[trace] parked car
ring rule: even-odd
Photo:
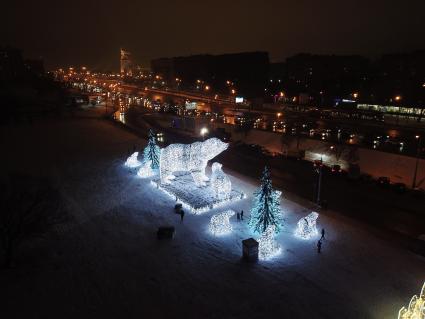
[[[394,183],[392,186],[394,190],[398,193],[402,194],[406,192],[407,188],[405,184],[403,183]]]
[[[343,171],[340,165],[332,165],[331,170],[332,173],[337,174],[342,173]]]
[[[420,188],[414,188],[412,191],[413,198],[414,197],[420,199],[425,198],[425,190],[424,190]]]
[[[377,182],[378,185],[382,187],[389,187],[390,185],[390,179],[388,177],[380,176],[382,177],[378,177]]]
[[[360,180],[364,183],[371,183],[373,180],[372,176],[369,174],[361,174],[360,176]]]
[[[349,165],[348,174],[348,179],[353,180],[357,180],[361,178],[360,168],[359,165],[355,164],[351,164]]]

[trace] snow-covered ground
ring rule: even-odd
[[[183,223],[174,212],[174,200],[154,187],[149,181],[136,176],[137,169],[130,169],[122,165],[135,144],[139,151],[145,142],[109,122],[96,119],[51,120],[26,127],[1,127],[2,166],[39,175],[50,175],[61,189],[75,222],[62,226],[46,240],[38,240],[24,245],[17,257],[17,268],[0,272],[1,301],[0,318],[279,318],[396,318],[399,308],[408,303],[412,295],[418,292],[425,278],[425,259],[396,247],[370,233],[368,228],[332,213],[320,213],[318,227],[327,229],[321,255],[316,253],[316,240],[300,240],[293,235],[298,220],[309,213],[308,205],[290,194],[283,194],[282,206],[286,227],[277,238],[283,253],[272,260],[249,264],[242,261],[242,240],[256,235],[249,232],[247,225],[252,195],[259,183],[224,169],[231,177],[233,186],[247,194],[248,198],[200,215],[186,214]],[[208,228],[211,215],[229,209],[244,210],[245,221],[238,222],[235,216],[231,218],[233,232],[228,236],[213,237]],[[172,241],[157,241],[156,236],[157,226],[174,225],[177,233]]]

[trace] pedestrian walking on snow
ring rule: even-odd
[[[240,219],[243,220],[243,213],[244,215],[243,209],[240,214]]]
[[[324,239],[325,237],[325,230],[326,229],[322,228],[321,235],[321,239]]]
[[[181,218],[181,222],[183,222],[185,212],[184,214],[184,210],[181,210],[181,214],[180,212]]]
[[[317,251],[320,255],[321,251],[322,243],[321,239],[320,239],[317,244]]]

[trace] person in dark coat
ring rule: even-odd
[[[244,215],[243,209],[240,214],[240,219],[243,220],[243,213]]]
[[[317,251],[320,255],[321,251],[322,243],[321,239],[320,239],[317,244]]]
[[[184,214],[184,210],[181,210],[181,214],[180,212],[181,218],[181,222],[183,222],[185,212]]]
[[[325,230],[326,229],[322,228],[321,235],[321,239],[324,239],[325,237]]]

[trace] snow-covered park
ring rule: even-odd
[[[174,210],[175,199],[155,187],[149,178],[138,177],[138,168],[125,167],[124,162],[134,150],[141,151],[147,142],[109,122],[98,119],[75,119],[71,120],[50,120],[27,125],[1,128],[2,166],[31,174],[51,177],[60,189],[73,220],[58,227],[46,238],[26,243],[16,256],[16,268],[0,271],[0,286],[3,290],[0,318],[300,318],[397,318],[398,310],[418,293],[425,279],[425,258],[399,248],[382,233],[330,211],[318,212],[317,224],[318,232],[304,238],[295,235],[297,228],[308,229],[300,220],[316,210],[310,203],[282,190],[281,205],[284,226],[276,238],[281,253],[272,259],[249,263],[242,259],[242,240],[252,237],[259,239],[259,234],[252,232],[248,225],[253,196],[260,183],[223,168],[234,188],[244,193],[247,197],[199,214],[186,213],[183,222]],[[229,210],[244,211],[244,220],[238,221],[235,215],[228,213],[231,231],[218,237],[211,230],[211,216]],[[176,232],[172,240],[157,240],[156,233],[158,226],[174,225]],[[316,244],[322,227],[326,230],[321,255],[317,253]],[[206,175],[211,177],[211,166],[207,166]]]

